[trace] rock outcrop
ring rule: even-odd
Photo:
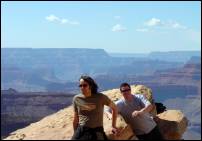
[[[71,139],[71,138],[73,134],[72,122],[73,118],[73,111],[72,106],[70,106],[54,114],[44,118],[38,122],[31,124],[25,128],[21,129],[18,130],[10,134],[11,135],[4,139],[7,140],[66,140]],[[157,122],[162,134],[165,139],[181,139],[181,135],[183,134],[186,129],[187,125],[187,120],[181,112],[176,110],[169,110],[159,115],[154,119],[157,119]],[[110,130],[111,120],[105,113],[104,116],[104,129],[109,139],[116,140],[124,139],[127,140],[134,139],[138,140],[137,139],[130,126],[124,120],[119,114],[117,122],[117,127],[121,129],[121,132],[119,136],[114,136],[111,132]],[[115,89],[107,91],[103,92],[103,93],[108,95],[113,101],[115,101],[121,98],[121,94],[119,93],[119,89]],[[135,86],[132,86],[132,91],[134,87]],[[168,129],[170,130],[165,130]]]
[[[111,117],[109,117],[105,112],[103,120],[104,128],[106,134],[109,140],[121,140],[126,139],[124,140],[129,139],[136,139],[137,141],[137,138],[133,132],[132,129],[129,124],[126,123],[122,116],[118,115],[117,120],[117,126],[120,130],[120,132],[119,136],[115,136],[111,131],[111,124],[112,122]]]
[[[188,121],[181,111],[177,110],[169,110],[160,114],[159,113],[155,119],[156,122],[164,139],[169,140],[177,140],[181,139],[183,134],[186,130],[186,128],[188,125]]]
[[[183,114],[183,113],[178,110],[169,110],[159,114],[155,117],[155,121],[157,122],[157,126],[158,126],[163,137],[163,139],[168,140],[180,140],[188,125],[188,121],[184,115]],[[138,140],[138,139],[133,132],[130,126],[131,125],[126,124],[123,118],[119,115],[118,118],[117,123],[117,127],[121,129],[120,136],[116,136],[110,132],[110,127],[109,129],[107,125],[111,125],[111,120],[104,118],[104,123],[105,131],[107,134],[109,139],[114,140],[129,140],[133,139],[134,140]]]
[[[11,135],[7,137],[6,140],[61,140],[70,139],[73,133],[72,122],[73,117],[72,115],[72,111],[73,111],[72,107],[68,107],[52,115],[48,116],[44,118],[38,122],[31,124],[25,128],[21,129],[18,130],[10,134]]]

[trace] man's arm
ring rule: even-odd
[[[133,117],[140,115],[144,113],[149,113],[153,108],[153,106],[154,105],[150,104],[145,107],[138,111],[134,111],[132,114]]]
[[[143,107],[140,111],[144,113],[147,112],[149,113],[149,111],[150,113],[153,108],[153,106],[154,105],[151,104],[147,105],[144,109]]]

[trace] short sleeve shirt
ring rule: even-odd
[[[154,121],[149,113],[145,113],[136,117],[132,117],[132,112],[134,112],[136,110],[140,110],[146,106],[150,104],[150,103],[143,95],[139,94],[134,94],[133,97],[132,101],[130,101],[130,102],[123,99],[118,100],[116,103],[116,104],[118,108],[119,113],[122,115],[126,122],[130,124],[132,128],[136,135],[141,135],[149,133],[156,125],[155,121]]]
[[[109,106],[112,102],[106,95],[100,93],[94,94],[89,97],[85,97],[83,94],[79,94],[75,96],[74,95],[73,102],[74,111],[78,113],[79,119],[79,125],[80,125],[92,128],[103,126],[103,113],[104,105],[105,105]]]

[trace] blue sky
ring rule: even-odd
[[[1,2],[1,47],[20,47],[43,48],[100,48],[104,49],[108,52],[131,53],[148,53],[152,51],[164,51],[187,50],[201,50],[201,2],[152,2],[144,1],[145,2],[130,1],[126,2],[122,1],[110,1],[94,2],[82,1],[72,2],[68,1],[52,2],[49,1],[45,2],[9,2]]]

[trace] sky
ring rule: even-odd
[[[1,48],[80,48],[103,49],[110,53],[148,53],[154,51],[182,51],[197,50],[201,51],[201,1],[178,2],[170,1],[165,2],[133,1],[97,1],[92,2],[88,1],[34,1],[29,1],[25,2],[21,1],[1,1]]]

